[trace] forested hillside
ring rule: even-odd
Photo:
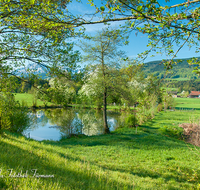
[[[198,75],[193,72],[195,65],[189,65],[187,62],[188,59],[182,59],[179,63],[178,59],[176,60],[174,60],[178,63],[173,65],[173,69],[169,70],[167,73],[166,72],[166,70],[164,66],[161,62],[161,60],[157,61],[155,61],[149,62],[144,64],[143,69],[144,72],[146,76],[151,73],[152,74],[158,77],[158,78],[162,78],[165,76],[165,79],[166,78],[184,80],[182,79],[188,80],[193,79],[197,79],[198,77]],[[166,77],[165,74],[165,72],[166,74]],[[200,59],[199,57],[198,59]]]

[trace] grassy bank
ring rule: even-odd
[[[139,128],[136,135],[135,129],[127,128],[121,128],[109,135],[93,136],[89,137],[81,136],[63,140],[58,142],[50,141],[39,142],[19,136],[8,134],[0,139],[0,147],[2,154],[0,154],[0,168],[2,171],[0,175],[4,175],[0,180],[0,189],[84,189],[154,189],[200,189],[200,166],[199,161],[200,152],[196,152],[192,145],[188,145],[184,141],[180,140],[180,130],[176,128],[179,123],[188,122],[192,116],[196,119],[200,113],[199,111],[178,111],[172,112],[172,111],[158,113],[152,121],[146,123]],[[27,170],[27,177],[21,178],[13,177],[9,177],[10,174],[8,169],[13,169],[13,173],[24,175]],[[33,169],[37,169],[37,175],[55,175],[47,178],[34,175],[35,170],[31,171]]]

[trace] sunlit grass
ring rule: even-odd
[[[17,93],[13,94],[15,95],[15,100],[19,101],[21,103],[19,104],[25,103],[25,105],[29,107],[33,106],[33,100],[34,98],[32,94],[24,93]],[[44,102],[39,99],[37,99],[37,104],[35,104],[39,107],[40,105],[41,107],[45,106]],[[53,105],[53,104],[49,102],[48,101],[47,106],[49,106]]]
[[[200,98],[174,98],[174,99],[176,103],[176,108],[189,108],[200,109]]]
[[[139,127],[137,134],[135,128],[120,128],[109,135],[91,136],[92,137],[81,136],[54,142],[55,141],[45,141],[39,142],[20,136],[8,134],[0,139],[0,147],[1,151],[0,158],[0,168],[4,177],[0,179],[0,189],[82,189],[170,189],[198,189],[200,182],[200,166],[199,159],[200,153],[194,149],[195,153],[189,149],[194,147],[185,143],[176,132],[179,123],[188,122],[192,116],[196,118],[200,115],[199,111],[182,112],[178,111],[169,111],[160,113],[152,120]],[[13,178],[9,177],[8,169],[12,169],[16,173],[28,171],[28,178]],[[41,175],[54,175],[54,178],[35,178],[31,169],[37,169],[37,173]]]

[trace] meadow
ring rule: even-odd
[[[187,109],[187,108],[191,109],[192,108],[196,109],[200,109],[200,98],[174,98],[176,104],[176,108],[179,109],[184,108],[182,109]]]
[[[158,113],[155,118],[139,127],[136,134],[135,128],[128,128],[122,127],[108,135],[92,136],[89,137],[81,135],[59,141],[35,141],[16,134],[4,133],[0,139],[0,147],[1,151],[0,158],[0,189],[82,189],[80,190],[89,189],[109,189],[170,189],[200,189],[200,165],[199,161],[200,153],[200,148],[194,146],[186,143],[182,139],[182,129],[177,125],[184,122],[188,122],[193,118],[199,118],[200,110],[192,111],[178,111],[165,111]]]
[[[33,106],[34,98],[32,94],[26,93],[17,93],[13,94],[15,95],[15,100],[19,101],[20,104],[22,104],[22,103],[26,105],[27,107],[31,107]],[[44,101],[43,101],[39,99],[37,99],[36,104],[38,107],[45,107],[45,105]],[[47,102],[47,106],[52,106],[55,105],[49,102]]]

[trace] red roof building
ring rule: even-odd
[[[200,98],[200,91],[191,91],[191,92],[188,97],[191,98]]]

